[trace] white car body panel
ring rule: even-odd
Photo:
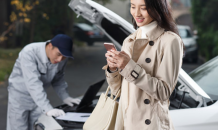
[[[170,116],[172,121],[175,128],[175,130],[218,130],[218,102],[217,102],[212,105],[207,107],[195,108],[186,109],[170,110]]]
[[[183,36],[182,38],[184,45],[186,49],[185,48],[186,53],[190,53],[196,51],[198,48],[196,40],[196,37],[194,36],[192,36],[190,27],[185,25],[177,25],[177,27],[180,33],[181,30],[186,30],[189,34],[190,32],[190,37],[186,36],[186,37]]]
[[[193,38],[182,38],[183,41],[185,46],[194,46],[196,43],[195,39]]]
[[[187,81],[187,84],[188,82],[191,87],[192,85],[192,87],[196,92],[197,90],[197,93],[205,97],[210,99],[210,98],[202,89],[201,87],[200,89],[200,87],[187,73],[182,69],[181,69],[179,74],[179,78],[181,78]]]

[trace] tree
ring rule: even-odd
[[[23,31],[25,26],[31,21],[30,17],[28,14],[34,7],[38,5],[38,2],[32,3],[32,6],[29,1],[25,0],[10,0],[10,5],[8,8],[9,11],[10,9],[9,20],[5,21],[7,28],[7,29],[0,34],[0,43],[5,42],[7,46],[5,47],[13,47],[21,44],[19,43],[21,42],[19,36],[20,38],[22,34],[23,36]]]
[[[8,47],[21,47],[29,43],[39,41],[44,41],[50,39],[54,36],[59,33],[64,33],[70,35],[71,35],[71,29],[74,21],[74,17],[75,17],[73,12],[68,6],[70,0],[10,0],[10,9],[11,7],[10,19],[7,23],[7,29],[0,34],[0,44],[4,42],[6,43]],[[111,1],[112,0],[95,0],[93,1],[99,2],[104,5],[105,4]],[[85,21],[83,20],[78,20],[81,21]],[[120,0],[123,1],[125,0]]]
[[[68,6],[68,4],[70,0],[54,0],[56,1],[48,0],[11,0],[11,5],[12,11],[11,9],[10,19],[8,22],[7,29],[0,34],[0,43],[5,42],[6,42],[8,46],[12,47],[23,46],[31,42],[38,41],[44,41],[50,39],[55,35],[58,33],[66,33],[66,34],[70,32],[70,29],[73,23],[73,12]]]
[[[217,14],[218,16],[218,10],[217,6],[218,4],[218,0],[192,0],[192,11],[193,21],[198,31],[198,37],[199,35],[198,41],[200,54],[206,58],[208,60],[214,57],[218,54],[218,23],[218,19]]]

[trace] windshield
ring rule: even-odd
[[[199,68],[190,73],[190,77],[192,77],[195,82],[209,95],[212,99],[217,100],[218,100],[218,57],[216,57],[216,58],[203,65]]]
[[[191,35],[190,31],[189,31],[186,29],[181,29],[179,28],[178,30],[181,37],[182,38],[189,38],[193,36]]]

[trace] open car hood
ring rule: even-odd
[[[185,84],[185,86],[183,86],[179,87],[181,91],[185,91],[188,92],[191,90],[185,90],[187,89],[186,86],[190,87],[188,88],[191,89],[195,94],[196,95],[200,95],[206,98],[211,99],[207,93],[191,78],[182,68],[179,73],[179,77],[178,81],[179,80]]]
[[[117,47],[118,50],[120,50],[122,45],[125,38],[135,31],[132,24],[131,24],[121,17],[105,7],[91,0],[71,0],[69,4],[69,7],[79,16],[81,16],[92,23],[99,27]],[[200,95],[206,98],[210,98],[196,82],[192,79],[190,77],[182,68],[179,74],[179,80],[184,82],[188,87],[189,88],[180,86],[181,91],[191,91],[195,95]],[[194,96],[198,98],[200,97],[198,96]]]
[[[77,17],[81,16],[87,20],[94,24],[102,30],[107,36],[118,48],[118,50],[121,48],[123,41],[126,37],[135,31],[135,30],[131,24],[121,17],[110,10],[99,4],[91,0],[71,0],[69,4],[69,7],[79,16]]]

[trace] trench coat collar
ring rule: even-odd
[[[147,34],[146,33],[148,41],[153,41],[159,37],[164,31],[165,30],[157,25],[154,29],[150,30]],[[129,36],[128,40],[129,42],[134,41],[136,40],[137,32],[139,31],[139,27],[134,33]]]
[[[45,50],[47,41],[45,42],[41,45],[41,46],[39,50],[39,59],[41,59],[43,63],[50,63],[49,59],[48,58],[46,52],[46,48]]]

